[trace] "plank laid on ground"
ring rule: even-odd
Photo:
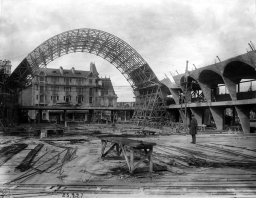
[[[18,169],[22,172],[23,172],[29,169],[30,167],[30,165],[32,161],[36,155],[41,149],[44,145],[45,144],[38,144],[34,149],[29,152],[25,158],[21,163],[21,164],[16,167]]]
[[[29,145],[27,144],[21,143],[23,144],[14,144],[4,147],[0,150],[0,166],[6,162],[10,159],[15,155],[24,149]]]

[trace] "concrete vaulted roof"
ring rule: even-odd
[[[200,83],[211,84],[211,85],[218,84],[223,84],[224,82],[224,78],[237,81],[238,82],[242,79],[256,79],[256,52],[255,50],[226,60],[221,62],[204,67],[199,68],[195,70],[189,72],[189,76],[193,78],[195,80]],[[179,85],[185,75],[186,74],[181,74],[174,76],[175,84]]]

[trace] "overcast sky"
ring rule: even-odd
[[[170,71],[174,74],[176,69],[180,73],[184,73],[187,59],[189,63],[189,70],[193,69],[193,64],[200,68],[214,63],[217,55],[223,60],[246,52],[249,48],[247,42],[252,41],[256,47],[256,0],[250,0],[74,0],[0,0],[0,60],[7,59],[11,61],[14,69],[25,57],[39,45],[49,38],[65,31],[81,28],[90,28],[105,31],[118,37],[132,46],[147,62],[160,80],[167,76],[171,78]],[[90,62],[95,62],[99,73],[103,77],[111,77],[115,89],[120,101],[132,101],[134,96],[128,83],[116,68],[100,57],[85,53],[68,54],[49,63],[48,67],[55,68],[62,66],[66,69],[74,68],[88,71]]]

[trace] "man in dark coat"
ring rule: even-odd
[[[192,142],[191,143],[195,144],[196,142],[197,127],[198,125],[197,121],[192,113],[192,119],[190,125],[189,132],[192,136]]]

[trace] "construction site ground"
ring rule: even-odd
[[[11,137],[0,132],[0,150],[2,151],[0,161],[0,197],[70,197],[74,198],[105,197],[220,197],[256,197],[256,135],[230,131],[199,131],[197,135],[197,144],[191,144],[191,136],[184,133],[168,132],[157,129],[142,128],[134,125],[124,124],[109,125],[105,124],[98,124],[90,125],[77,123],[67,126],[64,135],[53,135],[42,138],[30,136],[31,137],[16,135]],[[129,173],[127,165],[123,156],[118,157],[113,150],[103,160],[101,156],[101,140],[97,137],[102,135],[112,136],[116,135],[126,138],[156,143],[153,149],[154,172],[150,173],[148,167],[148,160],[144,161],[133,173]],[[35,148],[39,143],[44,145],[32,160],[28,169],[22,172],[17,168],[31,150]],[[25,144],[28,146],[12,156],[3,155],[4,148],[15,145],[21,146]],[[145,135],[136,133],[142,130],[156,131],[156,135]],[[140,153],[135,153],[135,161],[140,159]],[[49,127],[49,124],[40,124],[40,128]],[[32,126],[24,125],[24,128]]]

